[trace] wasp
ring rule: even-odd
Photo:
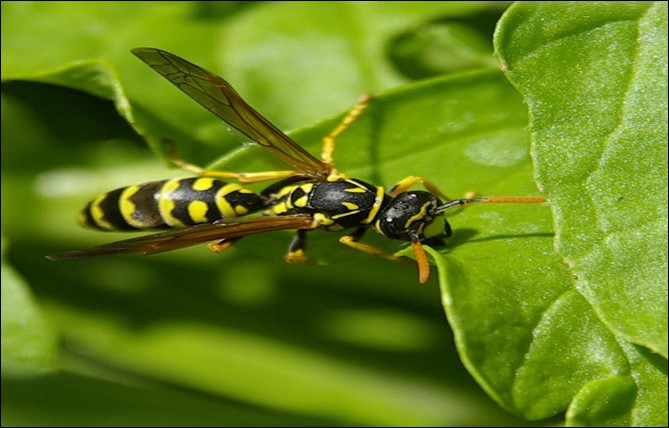
[[[90,202],[81,212],[80,223],[102,230],[133,230],[168,229],[170,230],[81,250],[76,250],[48,256],[52,260],[77,259],[131,253],[151,254],[206,243],[212,251],[222,252],[244,236],[280,230],[297,230],[284,259],[290,263],[308,260],[305,251],[307,232],[317,229],[334,232],[352,230],[338,239],[343,245],[396,262],[402,258],[384,253],[380,248],[360,242],[369,228],[389,238],[408,242],[413,250],[421,283],[428,281],[430,270],[423,244],[441,244],[452,235],[451,227],[442,214],[450,208],[476,203],[544,203],[543,197],[475,197],[451,200],[442,195],[431,182],[419,176],[407,177],[388,189],[350,177],[335,168],[333,157],[336,139],[364,112],[372,97],[364,95],[332,132],[322,139],[321,159],[314,157],[244,101],[226,80],[176,55],[154,48],[137,48],[131,52],[199,104],[286,163],[291,168],[284,171],[241,173],[207,170],[177,157],[173,143],[168,145],[172,162],[196,176],[191,178],[156,181],[120,188],[102,195]],[[258,194],[249,189],[244,184],[275,181]],[[426,191],[408,189],[420,182]]]

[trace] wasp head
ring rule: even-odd
[[[377,217],[375,224],[377,231],[390,238],[412,241],[428,241],[436,243],[452,234],[450,226],[442,214],[442,203],[433,193],[422,191],[408,191],[400,194],[390,201]]]

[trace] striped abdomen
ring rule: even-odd
[[[81,213],[80,224],[104,230],[126,230],[168,228],[185,228],[201,223],[209,223],[225,218],[237,217],[263,209],[266,204],[261,197],[238,184],[229,184],[217,179],[206,177],[191,178],[156,181],[120,188],[102,195],[89,203]]]

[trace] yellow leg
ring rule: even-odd
[[[359,241],[364,235],[367,229],[365,228],[358,228],[351,234],[343,236],[339,239],[339,242],[349,247],[366,253],[375,256],[385,258],[385,259],[397,262],[404,261],[404,259],[402,258],[387,254],[377,247],[359,242]]]
[[[380,257],[397,262],[404,262],[406,259],[387,254],[377,247],[359,242],[363,236],[367,229],[365,228],[358,228],[353,233],[340,237],[339,242],[352,248],[374,256]],[[419,273],[419,281],[421,284],[426,283],[430,275],[430,266],[425,252],[417,235],[411,237],[411,246],[413,250]]]
[[[423,177],[419,176],[410,176],[403,179],[389,189],[388,194],[394,197],[401,193],[405,192],[406,190],[417,183],[422,183],[425,188],[430,192],[444,199],[448,201],[452,200],[445,195],[431,182]]]
[[[296,263],[305,262],[309,260],[305,252],[306,242],[306,234],[307,230],[303,229],[298,229],[289,247],[289,249],[284,258],[287,263]]]
[[[217,241],[218,242],[208,244],[208,249],[211,251],[218,253],[222,253],[229,248],[236,242],[241,238],[235,238],[233,239],[224,239]]]
[[[411,242],[411,246],[414,253],[415,259],[417,264],[419,275],[419,282],[422,284],[426,283],[429,278],[430,274],[430,266],[424,249],[421,243],[417,237],[413,238],[412,236]]]
[[[197,165],[190,163],[179,157],[176,151],[175,143],[171,140],[166,140],[165,143],[167,147],[169,159],[174,164],[184,170],[199,176],[203,176],[217,178],[229,178],[238,180],[241,183],[255,183],[286,178],[296,175],[296,171],[274,171],[246,173],[240,173],[221,171],[215,171],[207,170]]]
[[[357,241],[356,233],[344,236],[339,239],[340,243],[374,256],[381,257],[385,259],[397,262],[404,262],[406,259],[384,253],[380,248],[366,244],[361,243]],[[419,282],[422,284],[426,283],[430,275],[430,267],[427,257],[420,241],[412,239],[411,246],[414,253],[419,273]]]
[[[361,97],[353,108],[334,130],[322,139],[322,153],[321,157],[323,162],[331,167],[334,165],[333,154],[335,147],[336,138],[344,132],[364,111],[367,107],[369,102],[372,98],[372,94],[366,94]]]

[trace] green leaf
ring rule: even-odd
[[[574,399],[571,406],[567,417],[571,426],[590,426],[594,425],[611,426],[632,426],[630,415],[631,408],[636,396],[637,388],[633,378],[626,377],[612,377],[594,380],[585,385],[585,386]]]
[[[568,293],[584,303],[581,316],[598,320],[599,329],[623,346],[623,356],[629,361],[633,382],[595,375],[579,397],[574,403],[569,416],[573,423],[603,424],[662,425],[667,424],[666,399],[657,393],[667,389],[666,370],[656,369],[655,357],[628,344],[636,344],[662,356],[666,367],[667,339],[667,5],[663,2],[567,3],[527,2],[510,8],[498,27],[496,47],[509,78],[523,94],[528,104],[540,184],[548,197],[554,210],[556,229],[556,248],[574,276],[574,283]],[[616,355],[604,347],[597,347],[599,356]],[[612,408],[622,400],[632,400],[622,407]],[[601,404],[591,408],[584,406],[586,402]],[[568,382],[575,385],[577,377],[571,376]],[[605,413],[600,406],[610,401]],[[613,385],[622,385],[618,393]]]
[[[396,67],[406,75],[415,78],[424,78],[446,73],[465,70],[496,66],[496,60],[492,54],[492,36],[495,25],[507,5],[499,1],[499,10],[488,9],[462,17],[449,17],[425,23],[417,28],[413,28],[396,36],[389,48],[389,55]]]
[[[51,325],[45,318],[22,278],[6,263],[3,255],[1,268],[2,300],[2,316],[1,320],[2,340],[2,369],[3,377],[8,376],[14,378],[41,375],[54,370],[57,364],[57,338]],[[3,254],[5,244],[3,238]]]

